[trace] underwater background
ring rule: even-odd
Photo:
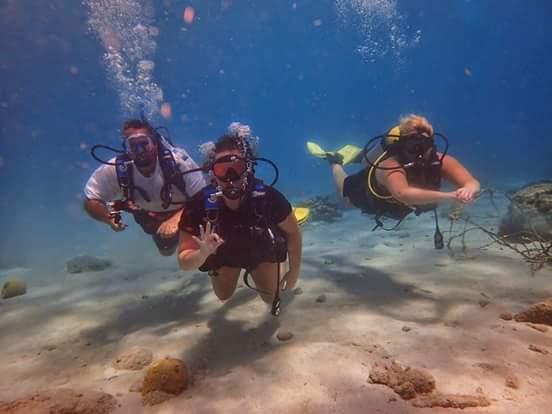
[[[548,135],[552,109],[552,4],[546,0],[295,0],[261,1],[233,0],[183,1],[96,0],[68,1],[0,0],[0,177],[2,188],[0,199],[0,267],[56,265],[77,254],[117,255],[136,248],[155,249],[135,225],[120,235],[89,218],[82,208],[83,186],[97,165],[88,152],[93,144],[120,145],[119,131],[123,120],[144,110],[154,124],[168,127],[174,143],[187,149],[196,161],[201,161],[198,145],[221,135],[232,120],[250,124],[260,139],[260,153],[278,164],[281,176],[277,187],[293,200],[333,191],[327,165],[307,155],[305,143],[310,138],[331,149],[347,143],[360,145],[394,125],[400,116],[413,112],[426,116],[438,131],[450,137],[450,153],[459,158],[485,186],[507,189],[552,176],[552,142]],[[162,117],[159,109],[164,102],[166,109]],[[129,44],[136,50],[123,52]]]

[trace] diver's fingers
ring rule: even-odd
[[[199,238],[195,236],[192,236],[192,238],[200,247],[203,243],[203,241]]]
[[[211,223],[209,220],[206,224],[205,231],[205,235],[208,236],[211,234]]]
[[[218,246],[219,245],[223,242],[222,238],[217,234],[216,233],[212,233],[209,237],[209,241],[214,244]]]

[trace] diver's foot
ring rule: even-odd
[[[325,158],[330,164],[334,164],[343,165],[343,155],[340,154],[336,152],[332,153],[327,153],[326,157]]]

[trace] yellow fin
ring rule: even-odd
[[[300,225],[307,221],[310,215],[310,210],[309,208],[297,207],[293,207],[293,212],[298,223]]]
[[[329,153],[325,151],[317,144],[311,141],[307,142],[307,148],[310,153],[316,157],[322,158],[326,158],[328,154]]]
[[[346,145],[336,152],[342,156],[342,165],[346,165],[356,161],[360,163],[360,160],[357,161],[358,158],[360,153],[362,152],[362,148],[360,148],[354,145]]]

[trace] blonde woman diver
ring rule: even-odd
[[[412,212],[419,214],[426,211],[434,211],[436,223],[435,248],[443,248],[442,237],[438,228],[436,209],[437,204],[444,201],[454,201],[462,203],[472,203],[480,191],[480,184],[458,160],[447,154],[448,142],[444,136],[434,132],[432,125],[423,116],[409,115],[401,119],[399,124],[383,135],[371,139],[364,149],[348,145],[335,152],[325,152],[316,143],[308,142],[307,146],[312,155],[329,160],[338,195],[347,206],[361,209],[364,213],[375,214],[377,227],[384,227],[380,217],[387,217],[401,221]],[[365,167],[354,175],[348,175],[342,166],[358,161]],[[457,188],[453,191],[441,191],[441,178],[450,182]],[[435,137],[439,137],[447,144],[443,152],[437,151]]]

